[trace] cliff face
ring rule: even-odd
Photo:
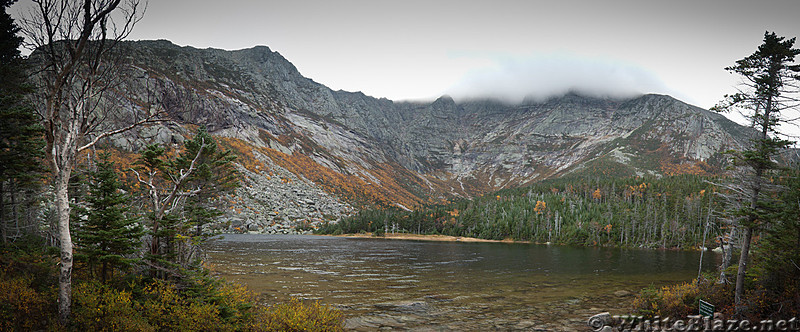
[[[124,42],[121,49],[131,60],[134,77],[126,90],[127,99],[149,101],[168,112],[178,125],[149,128],[150,139],[167,143],[178,141],[186,134],[185,125],[205,125],[240,153],[243,167],[249,170],[250,191],[291,190],[316,197],[326,196],[330,209],[320,209],[315,202],[286,213],[267,212],[286,219],[288,215],[319,212],[317,217],[346,213],[352,204],[375,203],[407,207],[442,198],[473,195],[559,176],[580,174],[633,175],[713,171],[713,162],[720,152],[743,144],[746,130],[723,117],[663,95],[648,95],[626,100],[599,99],[570,94],[545,101],[511,105],[491,100],[478,100],[458,103],[446,96],[429,103],[396,102],[373,98],[358,92],[335,91],[302,76],[290,62],[265,46],[236,51],[180,47],[165,41]],[[264,187],[267,173],[292,173],[295,185],[281,189]],[[272,208],[288,195],[279,192],[266,194],[250,203]],[[115,140],[116,145],[135,150],[142,142],[123,138]]]

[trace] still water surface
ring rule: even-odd
[[[530,244],[437,242],[289,235],[258,235],[240,234],[215,238],[206,247],[210,263],[219,275],[244,284],[270,301],[292,298],[316,299],[337,307],[345,313],[347,329],[362,330],[392,329],[435,330],[537,330],[580,331],[587,330],[585,323],[590,316],[605,311],[625,315],[633,296],[625,295],[650,285],[658,286],[690,280],[697,275],[700,252],[695,252],[551,246]],[[704,256],[703,269],[711,270],[718,264],[719,256],[709,252]]]

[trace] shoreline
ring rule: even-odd
[[[383,236],[373,236],[373,233],[357,233],[355,234],[344,234],[338,235],[320,234],[316,236],[346,237],[344,238],[367,238],[376,239],[399,240],[413,240],[424,241],[447,242],[466,242],[471,243],[475,242],[498,243],[519,243],[530,244],[533,242],[527,241],[515,241],[511,239],[497,240],[484,239],[469,237],[442,235],[429,235],[405,233],[387,233]]]
[[[353,233],[336,235],[326,234],[310,234],[316,236],[352,238],[371,239],[400,240],[425,241],[438,242],[453,242],[476,243],[498,243],[521,244],[554,245],[565,245],[554,243],[542,243],[527,241],[516,241],[509,238],[501,240],[494,240],[460,236],[438,235],[432,235],[405,233],[396,233],[394,234],[388,233],[383,236],[374,236],[371,231],[366,233]],[[702,251],[698,248],[634,248],[614,247],[612,248],[664,251]],[[708,248],[706,251],[716,254],[721,254]],[[590,246],[583,246],[577,245],[581,247],[592,247]]]

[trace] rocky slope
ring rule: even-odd
[[[148,139],[118,138],[114,144],[133,151],[146,141],[176,143],[186,135],[188,126],[204,124],[239,154],[246,185],[239,193],[241,211],[232,227],[263,231],[276,224],[301,223],[337,218],[367,204],[395,205],[405,208],[457,196],[468,196],[558,176],[669,174],[687,172],[713,172],[720,152],[741,145],[748,131],[723,117],[663,95],[647,95],[626,100],[597,99],[573,93],[541,102],[524,102],[515,106],[491,100],[477,100],[458,103],[446,96],[429,103],[396,102],[370,97],[358,92],[334,91],[303,76],[286,58],[264,46],[236,51],[179,47],[167,41],[125,42],[121,48],[131,62],[132,78],[124,92],[128,99],[166,111],[177,124],[146,129]]]

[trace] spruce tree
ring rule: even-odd
[[[22,36],[17,36],[20,29],[15,23],[12,17],[5,11],[17,0],[0,0],[0,8],[3,12],[0,12],[0,64],[7,64],[18,59],[20,55],[19,48],[23,40]]]
[[[109,154],[100,154],[96,171],[90,173],[90,188],[86,207],[82,209],[85,214],[85,221],[77,231],[77,242],[82,253],[87,258],[90,268],[95,269],[99,268],[99,275],[102,282],[106,283],[110,272],[117,268],[124,269],[134,262],[130,255],[134,254],[141,245],[141,238],[144,232],[142,227],[136,218],[131,217],[129,209],[130,198],[122,192],[122,186],[118,179],[113,162],[109,160]]]
[[[235,157],[230,150],[221,149],[205,127],[201,126],[193,139],[185,142],[185,149],[174,163],[175,169],[184,169],[189,167],[193,157],[199,154],[196,170],[189,179],[188,186],[203,189],[188,197],[184,209],[187,218],[184,231],[186,236],[194,236],[197,240],[201,240],[207,236],[202,230],[203,226],[222,214],[220,210],[214,205],[214,199],[220,195],[229,191],[238,185],[237,174],[233,164]]]
[[[786,169],[781,175],[782,183],[787,189],[782,193],[776,213],[772,216],[773,224],[766,230],[754,257],[754,270],[760,284],[767,292],[766,297],[772,299],[775,305],[770,309],[775,317],[794,317],[800,314],[800,297],[797,292],[800,288],[800,278],[797,277],[800,272],[800,165],[796,164],[790,169]]]
[[[221,149],[205,127],[201,127],[193,138],[184,142],[184,147],[177,157],[171,158],[166,155],[164,148],[157,144],[148,145],[137,160],[134,171],[142,188],[146,189],[151,210],[149,214],[151,239],[149,257],[152,264],[161,266],[163,271],[154,271],[153,275],[163,275],[164,268],[185,267],[194,262],[194,255],[197,244],[206,238],[207,234],[202,228],[220,214],[217,198],[233,189],[238,183],[237,173],[233,164],[235,157],[229,150]]]
[[[738,93],[729,96],[717,109],[722,110],[740,109],[750,118],[755,133],[750,142],[750,146],[735,155],[734,162],[738,167],[738,175],[726,186],[732,194],[728,201],[734,203],[734,208],[730,212],[743,230],[741,249],[735,287],[735,300],[738,314],[742,314],[744,308],[743,297],[751,243],[754,233],[767,226],[775,207],[774,194],[777,188],[773,185],[772,181],[778,166],[775,161],[781,151],[789,146],[792,142],[779,138],[778,126],[786,121],[783,112],[796,106],[791,94],[797,92],[797,84],[800,77],[800,66],[794,63],[796,55],[800,54],[800,50],[794,48],[795,38],[787,39],[778,36],[774,33],[765,32],[763,43],[753,54],[737,61],[735,65],[725,69],[741,76],[744,82]]]
[[[2,231],[2,241],[6,242],[12,237],[9,233],[10,223],[18,224],[20,217],[18,211],[22,192],[38,189],[44,168],[41,159],[44,154],[43,130],[34,110],[25,99],[25,95],[32,90],[26,82],[27,77],[21,59],[19,49],[23,39],[17,35],[19,29],[6,10],[16,0],[0,0],[0,72],[0,131],[0,231]]]

